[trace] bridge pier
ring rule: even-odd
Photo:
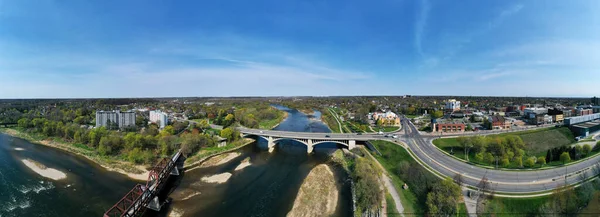
[[[275,142],[273,141],[273,137],[269,136],[268,139],[268,149],[269,153],[272,153],[274,150],[275,146]]]
[[[308,154],[312,153],[313,149],[313,143],[312,139],[309,139],[307,143],[307,153],[310,153]]]
[[[355,148],[356,146],[356,141],[354,140],[349,140],[349,144],[348,144],[349,146],[349,150],[351,150]]]

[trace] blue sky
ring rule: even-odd
[[[405,95],[586,96],[600,95],[600,0],[534,0],[530,1],[480,0],[453,1],[415,0],[340,1],[336,0],[268,1],[261,0],[245,1],[152,1],[144,0],[118,1],[0,0],[0,98],[219,96],[376,95]]]

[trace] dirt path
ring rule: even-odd
[[[382,174],[381,178],[384,182],[385,186],[390,194],[391,194],[395,204],[397,212],[402,216],[404,216],[404,209],[402,203],[401,205],[401,200],[398,192],[394,186],[392,182],[390,177],[386,176],[387,172],[383,166],[367,151],[367,152],[369,156],[373,161],[377,163],[378,167],[385,173],[383,174]]]

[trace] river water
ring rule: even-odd
[[[266,217],[284,216],[291,210],[301,184],[312,168],[320,164],[331,164],[328,155],[337,149],[336,144],[323,144],[316,146],[312,154],[307,154],[305,145],[297,142],[284,140],[279,142],[273,153],[267,152],[266,141],[260,140],[235,151],[239,156],[221,165],[193,170],[184,173],[180,176],[171,180],[176,186],[171,194],[172,202],[167,204],[160,214],[149,210],[145,216],[165,216],[171,211],[171,216],[255,216]],[[19,216],[100,216],[134,186],[138,181],[130,180],[125,176],[114,172],[110,172],[83,157],[45,146],[32,144],[24,140],[0,134],[0,217]],[[326,125],[320,122],[320,112],[309,115],[283,107],[277,108],[288,112],[288,118],[274,130],[305,132],[330,132]],[[334,216],[352,216],[351,190],[347,175],[339,169],[332,166],[339,192],[337,209]],[[67,174],[66,179],[56,181],[40,176],[22,163],[21,159],[32,159],[50,168],[54,168]],[[227,182],[220,184],[212,184],[201,181],[203,177],[228,172],[233,175]],[[234,170],[247,157],[252,165],[241,170]]]
[[[285,216],[292,208],[299,189],[304,179],[313,168],[320,164],[330,164],[329,155],[338,148],[333,144],[325,144],[316,146],[312,154],[307,154],[305,145],[292,141],[280,141],[272,154],[268,152],[266,141],[259,139],[258,141],[239,150],[235,151],[240,155],[224,164],[211,167],[196,169],[186,172],[175,191],[171,195],[173,201],[170,207],[172,211],[171,216],[247,216],[274,217]],[[287,112],[289,117],[273,130],[278,130],[302,132],[330,132],[327,126],[320,122],[320,112],[308,116],[300,112],[283,107],[277,107]],[[346,174],[332,166],[339,191],[337,210],[334,216],[352,216],[351,188]],[[220,184],[213,184],[200,181],[204,177],[223,173],[232,173],[231,177],[227,182]],[[245,158],[250,158],[251,166],[239,171],[234,170]]]
[[[134,186],[135,182],[120,174],[108,171],[87,159],[56,149],[30,143],[24,140],[0,134],[0,217],[19,216],[101,216],[104,211],[109,208]],[[43,177],[34,172],[23,164],[22,159],[32,159],[46,166],[66,173],[67,179],[56,181]]]

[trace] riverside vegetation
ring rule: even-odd
[[[199,159],[208,155],[236,148],[249,142],[239,137],[239,133],[234,126],[240,124],[255,128],[272,127],[285,118],[285,112],[276,109],[266,104],[241,105],[234,109],[215,109],[211,109],[196,117],[205,118],[197,124],[186,121],[175,122],[161,130],[154,124],[148,124],[147,115],[138,112],[136,126],[123,129],[111,129],[103,127],[91,128],[87,123],[95,123],[93,111],[85,108],[56,107],[44,112],[35,109],[11,112],[17,117],[18,126],[11,129],[2,129],[3,132],[8,132],[12,135],[52,146],[83,155],[107,167],[122,169],[127,172],[140,173],[145,169],[135,165],[151,165],[160,157],[170,156],[177,150],[181,149],[184,155],[190,156],[197,152],[199,154],[191,159]],[[217,135],[227,139],[228,143],[227,147],[217,147],[218,141]],[[216,124],[222,124],[225,128],[221,130],[210,128],[209,121]],[[49,144],[44,141],[53,141]]]

